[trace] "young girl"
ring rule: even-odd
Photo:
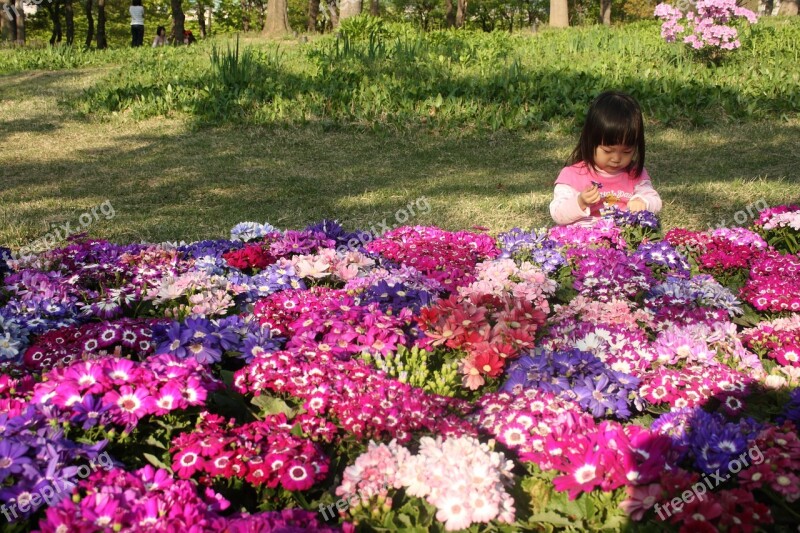
[[[161,47],[167,45],[166,30],[164,26],[158,26],[157,30],[157,34],[152,44],[152,47]]]
[[[552,217],[557,224],[591,225],[600,215],[600,209],[607,206],[614,206],[634,212],[644,210],[656,213],[662,208],[662,201],[653,187],[649,176],[644,167],[645,153],[644,125],[640,107],[634,98],[622,92],[605,92],[597,97],[590,106],[579,142],[571,156],[569,165],[562,170],[557,178],[550,210]]]

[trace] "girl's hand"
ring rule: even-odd
[[[588,206],[597,203],[600,199],[600,195],[598,187],[596,185],[592,185],[586,189],[578,195],[578,203],[581,209],[585,210]]]
[[[644,201],[638,198],[634,198],[628,202],[627,206],[629,211],[633,213],[641,211],[646,210],[646,205]]]

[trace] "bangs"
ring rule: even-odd
[[[635,114],[631,114],[628,109],[616,108],[618,109],[609,109],[608,112],[597,117],[600,127],[593,128],[591,141],[594,146],[602,145],[607,146],[620,145],[637,147],[642,134],[641,129],[641,122]]]

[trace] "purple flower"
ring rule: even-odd
[[[25,465],[32,465],[31,459],[25,455],[27,454],[29,447],[20,443],[16,443],[4,438],[0,443],[0,483],[10,474],[16,474],[20,473]]]
[[[110,410],[113,405],[105,403],[91,394],[87,394],[80,403],[73,404],[72,409],[73,413],[71,422],[82,423],[82,428],[86,430],[91,428],[98,424],[101,420],[105,420],[103,414]]]

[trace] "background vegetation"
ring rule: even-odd
[[[224,236],[232,225],[247,218],[295,228],[325,217],[337,217],[350,228],[374,226],[420,196],[429,198],[431,211],[408,222],[454,228],[485,226],[495,233],[515,226],[534,227],[550,223],[548,208],[553,181],[575,142],[576,132],[590,99],[603,89],[618,88],[634,93],[646,110],[648,134],[647,167],[666,203],[662,218],[668,226],[734,225],[733,214],[760,199],[772,205],[800,200],[798,181],[798,41],[800,23],[796,17],[767,19],[755,27],[747,45],[717,66],[699,63],[680,46],[662,43],[657,24],[646,22],[611,28],[591,27],[524,35],[458,30],[421,32],[418,28],[362,18],[347,21],[338,35],[274,42],[251,37],[212,39],[193,47],[88,51],[68,47],[0,51],[0,138],[4,155],[0,173],[0,244],[20,246],[45,234],[53,223],[76,222],[80,213],[110,199],[117,216],[89,227],[90,234],[120,241],[197,239]]]

